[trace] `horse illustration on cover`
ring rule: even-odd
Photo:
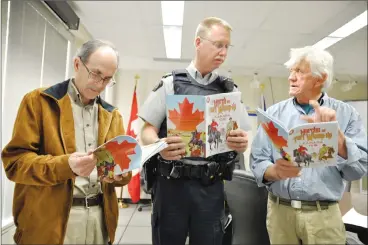
[[[217,150],[219,143],[222,143],[221,134],[221,132],[217,129],[218,125],[218,124],[213,118],[211,124],[208,125],[208,141],[210,148],[211,151],[212,149],[212,144],[214,144],[214,146]]]
[[[294,160],[298,165],[299,168],[302,162],[305,166],[309,168],[311,162],[312,163],[316,160],[322,161],[326,162],[328,159],[332,159],[335,152],[334,148],[332,147],[326,146],[326,144],[323,144],[320,149],[318,153],[314,152],[310,154],[307,152],[307,148],[301,145],[296,150],[295,148],[293,152]]]
[[[303,163],[304,161],[305,166],[309,166],[312,161],[312,163],[314,162],[312,159],[312,155],[308,154],[307,149],[306,147],[300,145],[299,148],[295,149],[294,150],[293,152],[294,160],[298,165],[299,168],[302,162]]]
[[[197,157],[201,156],[202,152],[204,153],[206,149],[205,150],[206,146],[204,140],[202,139],[202,135],[204,135],[204,132],[199,132],[196,128],[195,131],[191,132],[192,137],[191,138],[188,144],[191,158],[192,157]]]
[[[318,155],[318,159],[321,160],[323,160],[327,161],[325,160],[332,159],[333,157],[333,153],[334,155],[335,151],[333,147],[326,146],[326,144],[323,144],[319,151]]]

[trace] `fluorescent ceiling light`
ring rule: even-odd
[[[367,10],[361,14],[353,19],[324,38],[315,44],[313,45],[324,49],[325,49],[331,46],[350,35],[367,25]]]
[[[329,37],[326,37],[321,40],[312,46],[322,49],[325,49],[331,46],[339,41],[343,39],[344,38],[338,37],[333,37],[327,36]]]
[[[361,14],[341,27],[329,35],[331,37],[339,37],[344,38],[359,30],[367,25],[367,10]]]
[[[167,58],[172,59],[179,59],[181,56],[181,49],[182,31],[182,27],[180,26],[164,26],[163,28],[165,45],[166,49],[166,54]]]
[[[168,25],[172,26],[173,25],[178,26],[182,26],[183,24],[184,5],[184,1],[161,1],[161,6],[162,14],[163,26]]]
[[[163,26],[164,39],[165,43],[166,53],[166,57],[169,59],[180,59],[181,55],[182,31],[183,20],[184,10],[184,1],[161,1],[161,5]]]

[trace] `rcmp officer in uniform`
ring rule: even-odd
[[[145,173],[148,178],[154,173],[152,192],[153,205],[152,222],[152,241],[154,245],[184,245],[188,234],[190,245],[199,245],[222,244],[224,233],[224,224],[226,219],[224,207],[224,180],[231,180],[238,153],[242,154],[247,148],[248,142],[245,130],[249,130],[248,117],[245,109],[239,129],[231,131],[226,143],[233,151],[216,155],[208,158],[183,158],[182,156],[185,152],[184,144],[180,137],[167,137],[165,99],[166,95],[172,94],[205,95],[237,91],[232,80],[218,75],[214,71],[225,61],[230,43],[231,26],[225,21],[214,16],[203,20],[198,26],[195,37],[196,57],[185,70],[176,70],[163,78],[153,90],[141,109],[139,115],[145,122],[140,135],[143,144],[150,144],[162,139],[166,140],[169,146],[146,163],[147,168],[151,168],[152,172]]]

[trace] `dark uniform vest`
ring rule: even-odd
[[[200,84],[191,77],[186,70],[174,70],[172,73],[173,77],[174,93],[184,95],[208,95],[221,93],[232,92],[235,86],[236,86],[232,80],[228,78],[220,76],[214,81],[207,85]],[[193,157],[187,157],[184,159],[194,161],[198,160],[218,163],[224,167],[222,168],[223,173],[222,177],[226,180],[232,180],[232,173],[235,167],[235,163],[237,160],[238,153],[234,151],[229,152],[221,153],[207,158]],[[153,194],[152,189],[159,166],[159,162],[163,160],[157,153],[145,163],[143,168],[142,175],[144,178],[144,184],[143,188],[146,193]],[[167,137],[167,123],[165,118],[160,127],[158,136],[161,138]],[[167,161],[174,165],[180,164],[180,161]],[[207,179],[210,179],[208,175],[203,177],[202,182]],[[213,169],[209,167],[206,169]]]
[[[207,85],[203,85],[199,83],[191,76],[189,74],[184,68],[183,70],[175,70],[172,72],[173,80],[174,94],[179,95],[201,95],[205,96],[209,95],[222,93],[233,92],[234,87],[235,85],[232,79],[222,76],[218,76],[216,80],[211,83]],[[237,153],[233,151],[228,152],[217,154],[206,159],[211,160],[218,162],[228,161],[232,160],[236,157]],[[163,138],[167,137],[167,122],[166,118],[165,118],[159,129],[159,138]],[[186,159],[199,160],[203,160],[203,158],[193,157],[186,157]]]

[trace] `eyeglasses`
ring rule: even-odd
[[[89,69],[84,62],[83,62],[81,57],[79,56],[80,59],[82,63],[86,69],[88,73],[88,79],[90,79],[94,81],[96,83],[100,83],[102,80],[102,83],[104,86],[111,87],[115,85],[116,83],[116,82],[113,77],[111,78],[103,78],[98,74],[94,72],[89,70]]]
[[[224,47],[227,51],[230,47],[233,47],[233,45],[229,44],[223,44],[222,42],[214,41],[201,37],[200,38],[207,41],[208,41],[219,50],[222,50]]]

